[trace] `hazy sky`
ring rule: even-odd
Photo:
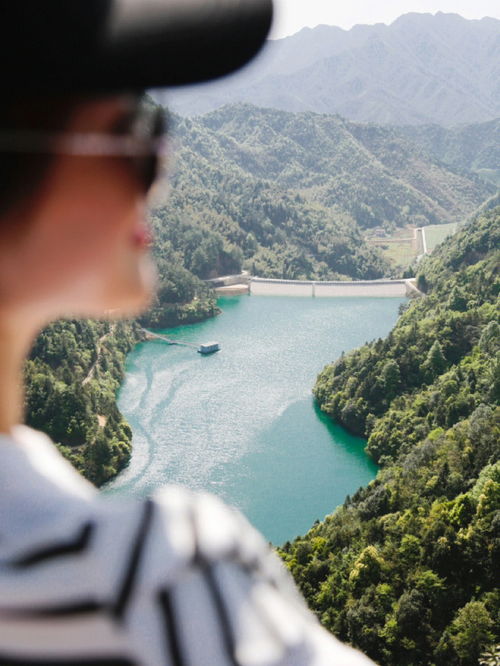
[[[435,13],[439,11],[457,13],[468,19],[474,19],[489,16],[500,19],[500,0],[275,0],[275,20],[271,38],[278,38],[293,34],[305,26],[313,27],[319,24],[335,25],[347,29],[358,23],[374,24],[378,22],[390,23],[403,14],[410,12],[426,12]]]

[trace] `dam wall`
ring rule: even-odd
[[[348,281],[305,281],[270,279],[251,277],[249,284],[249,292],[254,295],[281,295],[314,297],[403,297],[420,295],[418,291],[411,280],[402,279],[398,280]]]

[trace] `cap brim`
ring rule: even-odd
[[[142,80],[147,76],[147,87],[166,85],[176,85],[204,81],[230,73],[244,65],[259,51],[269,31],[272,15],[272,0],[154,0],[120,0],[116,3],[111,30],[111,52],[116,60],[116,75],[127,78],[132,75]],[[121,72],[125,65],[127,72]]]
[[[16,3],[1,3],[4,16],[0,52],[15,45],[18,57],[14,63],[11,57],[4,66],[8,87],[43,90],[108,91],[173,86],[205,81],[231,73],[245,64],[257,53],[267,37],[272,19],[272,0],[51,0],[45,3],[35,0]]]

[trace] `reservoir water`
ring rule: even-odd
[[[401,298],[339,298],[261,297],[244,295],[220,299],[221,315],[209,321],[166,331],[169,337],[197,343],[219,341],[222,351],[209,356],[201,356],[194,349],[152,341],[138,345],[127,359],[127,375],[119,396],[119,407],[133,429],[133,453],[131,464],[103,492],[144,496],[167,483],[181,484],[197,490],[208,490],[241,509],[255,526],[275,545],[306,532],[317,519],[321,519],[361,486],[373,479],[377,468],[363,451],[365,442],[330,422],[316,407],[310,394],[316,377],[325,364],[367,341],[387,334],[396,321]]]

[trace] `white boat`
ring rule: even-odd
[[[220,350],[220,346],[218,342],[208,342],[210,343],[205,343],[200,345],[197,351],[201,354],[210,354],[216,352]]]

